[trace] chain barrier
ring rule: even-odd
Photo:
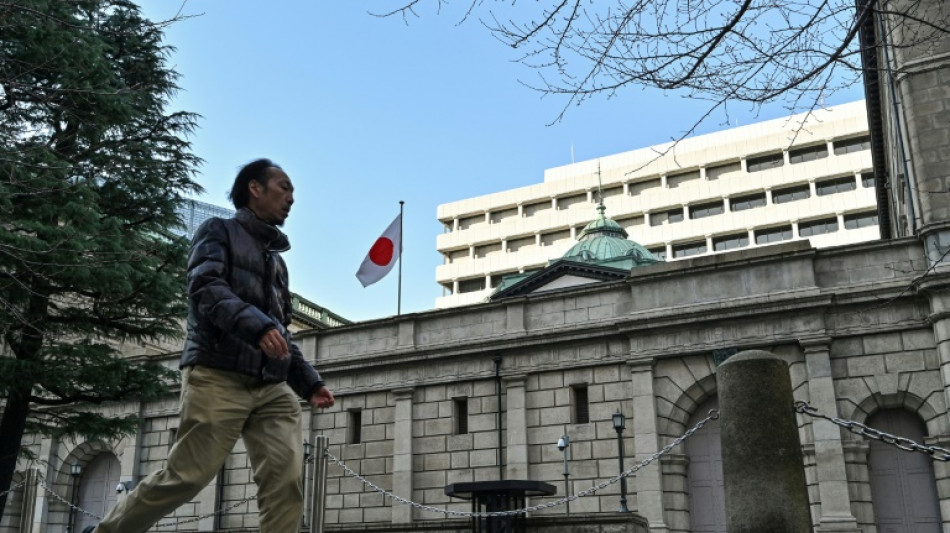
[[[448,510],[418,503],[396,495],[378,486],[354,471],[327,450],[326,455],[349,475],[361,481],[364,485],[396,502],[421,510],[439,514],[463,517],[490,518],[510,516],[537,511],[571,502],[594,493],[631,475],[645,467],[683,442],[704,426],[708,422],[719,418],[719,410],[710,410],[707,417],[673,441],[652,455],[631,468],[607,480],[573,495],[549,502],[516,510],[488,512],[472,512]]]
[[[936,446],[928,446],[922,445],[910,439],[889,434],[855,421],[842,419],[825,415],[819,412],[805,401],[794,402],[796,412],[818,418],[822,418],[848,430],[852,433],[884,442],[905,451],[914,451],[926,454],[936,460],[947,462],[950,461],[950,450]]]
[[[2,498],[6,496],[24,485],[25,485],[26,481],[23,481],[18,483],[11,486],[8,490],[0,492],[0,498]]]
[[[194,517],[178,519],[172,521],[154,525],[153,527],[158,529],[196,522],[221,514],[224,514],[240,506],[255,500],[258,496],[254,495],[210,513]],[[44,477],[41,474],[38,479],[40,487],[56,500],[67,506],[68,508],[98,521],[104,517],[88,511],[70,502],[65,498],[60,495],[51,487],[46,482]],[[24,481],[12,486],[8,491],[0,493],[0,498],[12,492],[25,485],[26,481]],[[314,459],[313,455],[305,460],[305,464],[312,464]]]

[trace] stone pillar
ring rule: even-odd
[[[413,473],[412,458],[413,454],[412,443],[412,404],[414,388],[408,387],[393,390],[395,400],[394,419],[393,466],[393,493],[412,499],[413,495]],[[411,507],[407,505],[392,505],[392,523],[412,523],[413,516]]]
[[[527,436],[526,397],[525,389],[526,375],[515,375],[504,378],[505,387],[507,398],[507,443],[506,448],[507,452],[506,479],[523,480],[528,479],[528,453]]]
[[[950,406],[950,296],[946,291],[947,287],[946,280],[936,280],[936,284],[929,280],[925,279],[920,285],[920,290],[925,292],[929,297],[932,312],[929,318],[933,328],[942,381],[945,402]]]
[[[39,455],[40,464],[44,465],[40,473],[47,481],[48,486],[53,486],[54,471],[52,465],[59,464],[61,460],[58,454],[61,446],[58,439],[44,438],[41,442]],[[32,528],[24,531],[29,531],[32,533],[45,533],[48,529],[48,525],[49,504],[52,498],[46,490],[37,490],[35,493],[35,502],[33,512]],[[65,467],[67,472],[69,467]]]
[[[822,420],[811,419],[812,432],[814,440],[816,466],[820,504],[817,532],[858,533],[857,521],[852,512],[848,488],[845,460],[840,430],[837,426]],[[830,338],[800,340],[805,355],[810,405],[822,413],[832,416],[838,417],[830,359]]]
[[[638,463],[658,452],[658,434],[654,387],[654,373],[653,358],[629,362],[632,373],[632,390],[633,416],[632,427],[634,439],[634,453],[632,463]],[[636,491],[637,512],[648,520],[651,533],[665,533],[670,530],[665,522],[662,489],[662,474],[659,460],[654,462],[637,472],[635,483],[628,484]]]
[[[727,525],[727,533],[811,533],[811,521],[802,454],[794,411],[790,376],[787,364],[772,353],[756,350],[742,352],[726,360],[717,370],[721,423],[721,443]]]

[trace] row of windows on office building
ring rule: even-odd
[[[862,188],[872,188],[875,184],[873,172],[865,172],[858,175],[853,175],[820,179],[814,181],[787,185],[772,190],[747,193],[734,197],[700,201],[692,205],[663,208],[653,212],[617,217],[615,221],[630,233],[636,226],[643,225],[647,217],[651,227],[681,222],[687,219],[699,219],[723,214],[727,211],[736,212],[809,199],[813,196],[820,197],[857,190],[859,181]],[[444,252],[444,264],[450,264],[464,260],[482,258],[506,252],[512,254],[528,247],[549,246],[565,241],[576,239],[577,227],[507,239]]]
[[[721,252],[746,247],[753,243],[757,245],[765,245],[790,240],[796,237],[804,239],[809,237],[836,232],[842,228],[849,230],[878,225],[878,217],[876,211],[861,211],[853,213],[827,216],[800,222],[792,222],[782,225],[757,228],[745,231],[707,237],[701,240],[691,240],[671,243],[660,246],[647,246],[648,250],[659,259],[666,260],[670,258],[677,259],[704,254],[710,251]],[[451,285],[443,285],[444,289],[452,294],[460,294],[481,291],[487,287],[496,288],[501,282],[503,277],[517,272],[505,272],[454,281]]]
[[[584,205],[617,196],[637,196],[650,189],[661,188],[675,189],[687,183],[701,180],[714,181],[732,173],[754,173],[784,166],[797,164],[827,158],[829,154],[842,155],[870,149],[870,140],[868,136],[832,140],[825,143],[762,154],[731,162],[713,165],[675,174],[658,176],[640,181],[611,185],[599,192],[591,190],[521,205],[458,218],[443,224],[446,232],[465,230],[480,224],[495,224],[511,218],[528,218],[547,210],[565,210],[577,205]]]

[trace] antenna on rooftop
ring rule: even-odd
[[[601,164],[599,159],[598,161],[598,169],[597,173],[598,181],[598,190],[599,204],[603,206],[603,193],[602,189],[601,168]]]

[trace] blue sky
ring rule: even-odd
[[[544,96],[520,83],[537,81],[537,72],[513,61],[518,55],[498,41],[475,19],[457,25],[467,3],[446,5],[439,14],[434,0],[419,10],[420,19],[378,18],[367,13],[394,7],[399,1],[197,0],[140,0],[144,12],[152,20],[166,20],[182,9],[184,15],[199,15],[166,28],[165,39],[178,50],[169,58],[183,88],[172,106],[203,115],[192,139],[194,152],[206,161],[196,179],[207,191],[197,199],[228,207],[226,194],[239,166],[257,157],[270,157],[284,167],[296,186],[296,205],[284,228],[294,247],[286,254],[293,291],[351,320],[368,320],[397,314],[397,271],[365,289],[354,276],[369,247],[399,212],[399,200],[405,200],[402,313],[430,310],[442,290],[435,281],[435,268],[443,261],[434,246],[442,227],[435,216],[438,204],[542,182],[544,169],[570,163],[572,154],[579,161],[657,144],[681,136],[707,108],[709,104],[655,91],[630,90],[611,99],[599,98],[569,109],[563,120],[552,125],[566,100]],[[789,114],[779,105],[757,110],[733,104],[728,118],[735,126]],[[697,131],[702,134],[726,128],[726,115],[717,112]],[[829,97],[828,105],[862,98],[860,86]]]

